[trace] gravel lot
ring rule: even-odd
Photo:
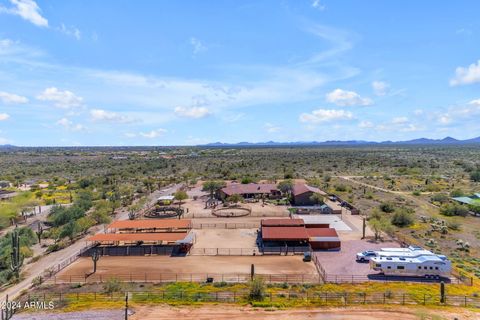
[[[368,263],[360,263],[355,261],[356,253],[368,250],[377,250],[381,248],[392,247],[400,247],[398,243],[394,242],[388,242],[374,243],[363,240],[351,240],[347,241],[342,241],[341,251],[329,251],[331,252],[320,251],[315,253],[327,274],[338,275],[367,275],[373,273],[370,269]]]

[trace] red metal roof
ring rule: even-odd
[[[301,226],[277,227],[272,227],[262,226],[262,240],[282,240],[295,241],[308,240],[308,236],[305,227]]]
[[[333,228],[306,228],[307,235],[310,237],[338,237],[338,235],[335,229]]]
[[[171,233],[167,233],[118,233],[98,234],[91,237],[87,238],[87,241],[110,242],[123,241],[127,242],[144,241],[161,241],[172,242],[182,240],[187,236],[186,232]]]
[[[268,194],[274,191],[279,191],[276,184],[259,184],[255,183],[245,184],[234,183],[236,184],[231,184],[221,189],[225,194],[229,196],[235,194]]]
[[[191,228],[191,219],[153,219],[151,220],[121,220],[115,221],[108,226],[108,228],[113,229],[186,229]]]
[[[296,219],[283,218],[279,219],[262,219],[261,221],[261,225],[264,226],[270,227],[279,226],[286,226],[284,227],[291,226],[304,226],[305,224],[303,219]]]
[[[295,197],[296,196],[309,192],[316,193],[318,193],[325,196],[328,194],[325,192],[315,187],[312,187],[305,184],[295,184],[292,189],[292,193]]]

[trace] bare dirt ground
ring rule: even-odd
[[[342,247],[340,252],[336,251],[321,251],[315,252],[315,254],[324,268],[327,274],[336,275],[367,275],[373,273],[370,269],[368,263],[359,263],[355,261],[357,251],[360,252],[367,250],[377,250],[381,248],[394,247],[399,247],[398,243],[393,241],[377,243],[371,242],[364,240],[350,240],[342,242]]]
[[[446,319],[471,320],[478,319],[480,315],[475,311],[464,309],[449,308],[435,309],[411,306],[407,307],[393,306],[384,308],[373,306],[365,307],[298,309],[272,310],[224,305],[193,307],[182,306],[178,307],[163,305],[141,306],[131,308],[134,314],[128,317],[132,320],[183,319],[201,320],[222,319],[279,319],[298,320],[311,319],[334,320],[375,320],[392,319],[415,320],[441,320]],[[123,319],[124,310],[92,310],[64,313],[25,313],[14,316],[13,320],[61,320],[65,319],[76,320],[98,320]]]
[[[196,235],[196,241],[193,248],[256,248],[257,229],[199,229],[194,231]]]
[[[193,256],[179,257],[157,256],[145,257],[103,257],[98,261],[96,276],[103,275],[106,277],[118,275],[139,274],[191,274],[206,273],[217,274],[250,274],[251,263],[255,265],[256,274],[318,274],[313,262],[303,262],[301,256]],[[76,276],[91,272],[93,266],[90,258],[86,257],[78,260],[57,275],[57,279],[62,279],[67,282],[70,275]]]
[[[307,309],[267,310],[248,307],[224,306],[212,306],[195,308],[189,307],[147,306],[135,308],[135,314],[129,318],[135,320],[140,319],[144,320],[155,319],[203,319],[207,320],[212,319],[285,319],[296,320],[311,319],[334,320],[367,320],[400,319],[406,320],[449,319],[459,319],[463,320],[478,319],[479,314],[472,311],[462,309],[448,310],[435,310],[417,307],[394,307],[390,308],[366,307]]]

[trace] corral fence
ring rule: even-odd
[[[303,293],[286,290],[278,292],[265,294],[262,304],[275,303],[285,304],[299,302],[303,305],[317,306],[328,305],[334,306],[363,305],[371,304],[380,305],[412,305],[445,306],[480,308],[480,297],[462,295],[446,295],[412,294],[385,292],[377,292],[373,293],[359,292],[352,293],[344,292],[307,292]],[[102,292],[63,293],[59,292],[32,294],[27,294],[20,298],[22,305],[26,302],[43,302],[47,305],[51,302],[58,306],[63,306],[73,303],[94,301],[117,302],[123,305],[126,294],[129,298],[129,302],[135,304],[182,301],[187,302],[224,302],[231,303],[248,301],[248,292],[244,291],[191,292],[183,291],[130,291],[106,294]]]
[[[54,266],[49,268],[45,269],[39,277],[40,277],[40,282],[42,282],[49,279],[53,277],[59,272],[74,262],[80,257],[86,253],[89,249],[95,245],[91,244],[83,248],[77,253],[66,259]]]
[[[211,223],[193,222],[192,224],[192,228],[195,229],[257,229],[260,227],[260,223],[238,223],[234,222],[216,223]]]
[[[190,255],[213,256],[247,256],[262,255],[261,251],[257,248],[197,248],[193,247],[195,248],[190,249],[189,254]]]
[[[429,279],[422,277],[391,276],[387,276],[379,274],[362,275],[328,274],[320,262],[317,256],[312,251],[312,260],[316,267],[318,273],[323,283],[334,283],[338,284],[345,283],[361,283],[373,281],[376,282],[409,282],[432,283],[438,283],[441,281],[452,284],[463,284],[471,286],[473,282],[472,278],[463,277],[459,277],[452,273],[452,276],[448,278],[433,279]]]
[[[302,255],[306,252],[310,252],[310,247],[308,246],[291,247],[293,246],[285,247],[264,247],[266,246],[260,248],[256,247],[248,248],[198,248],[194,247],[189,250],[189,255],[218,256],[244,256],[267,255]]]
[[[251,274],[242,273],[236,274],[197,273],[130,273],[124,274],[107,275],[97,274],[86,275],[82,274],[76,275],[54,275],[45,283],[52,284],[67,284],[90,283],[104,283],[113,278],[121,282],[140,283],[164,283],[187,282],[204,283],[209,282],[232,283],[245,283],[251,281]],[[316,274],[255,274],[255,276],[263,279],[265,283],[270,284],[280,283],[297,284],[316,284],[320,283],[320,277]]]

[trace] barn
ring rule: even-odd
[[[302,219],[263,219],[261,222],[261,228],[260,232],[262,243],[262,248],[264,253],[302,253],[311,249],[316,250],[340,250],[341,243],[335,228],[329,228],[329,225],[306,225]]]
[[[292,189],[292,203],[296,206],[307,206],[316,205],[315,201],[312,200],[312,196],[315,194],[319,194],[322,196],[327,196],[327,194],[323,191],[317,188],[309,186],[310,185],[304,184],[295,184]]]
[[[90,237],[85,241],[92,247],[83,253],[83,255],[90,255],[92,250],[97,250],[103,255],[125,256],[132,255],[172,255],[187,254],[195,239],[195,235],[191,231],[191,220],[187,219],[163,219],[161,220],[123,220],[115,221],[107,227],[104,234],[97,234]]]

